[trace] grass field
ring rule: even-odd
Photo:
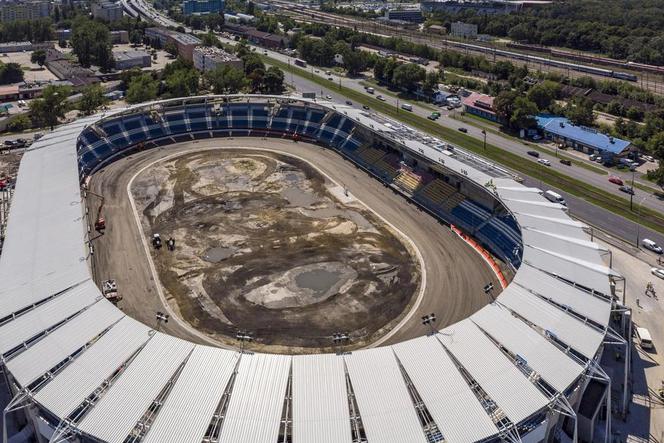
[[[366,94],[343,86],[315,75],[307,71],[268,57],[263,56],[265,63],[276,66],[287,72],[306,78],[319,85],[338,92],[358,104],[366,105],[379,112],[463,148],[503,165],[517,172],[539,180],[543,183],[561,190],[633,221],[637,221],[649,228],[664,234],[664,214],[645,207],[641,209],[640,217],[636,210],[629,211],[629,199],[608,193],[601,189],[515,154],[509,152],[490,144],[483,148],[483,141],[446,127],[429,120],[376,99]]]

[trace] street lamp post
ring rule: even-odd
[[[493,297],[492,292],[494,288],[494,286],[492,282],[490,282],[484,286],[483,290],[486,295],[488,295],[491,300],[491,302],[495,301]]]
[[[236,333],[236,339],[240,341],[241,342],[240,353],[242,354],[244,350],[245,342],[253,341],[253,337],[251,333],[247,331],[241,330]]]
[[[485,152],[486,150],[486,136],[487,138],[486,130],[482,130],[483,138],[483,148]]]
[[[635,171],[633,170],[632,172],[631,189],[632,192],[630,192],[630,211],[634,210],[633,209],[633,199],[634,191],[633,193],[634,187],[634,181]]]
[[[433,336],[435,333],[434,324],[436,321],[436,317],[435,313],[432,313],[421,317],[422,323],[424,325],[429,327]]]
[[[647,197],[648,196],[644,196],[640,201],[638,206],[637,217],[637,223],[636,221],[637,226],[636,247],[639,248],[640,234],[640,224],[641,208],[643,203]]]

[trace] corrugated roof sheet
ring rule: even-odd
[[[446,441],[452,443],[469,443],[485,439],[495,434],[497,430],[492,421],[443,347],[434,336],[425,336],[392,346],[394,350]]]
[[[219,442],[225,442],[260,443],[277,441],[288,381],[291,360],[291,356],[261,354],[244,354],[241,358],[233,390],[227,412],[223,422]]]
[[[586,240],[588,237],[584,230],[585,226],[583,223],[567,218],[557,218],[545,217],[535,214],[527,214],[521,213],[516,215],[517,221],[522,228],[522,229],[531,228],[547,232],[555,232],[561,235],[582,240]]]
[[[32,345],[20,354],[8,362],[7,366],[12,372],[15,378],[22,386],[26,386],[55,366],[98,335],[122,317],[123,313],[106,300],[101,299],[90,307]]]
[[[584,372],[584,368],[561,351],[522,321],[517,321],[508,310],[496,304],[491,304],[474,314],[470,319],[495,340],[511,352],[523,358],[532,369],[541,375],[544,380],[559,392],[564,392],[569,385]]]
[[[128,317],[124,317],[96,342],[81,355],[59,373],[46,385],[36,393],[34,399],[59,417],[66,417],[89,395],[102,384],[105,379],[109,377],[141,346],[149,339],[148,333],[149,328]]]
[[[510,285],[499,297],[499,302],[529,321],[543,329],[551,332],[561,341],[570,346],[588,358],[593,358],[603,340],[603,334],[580,320],[521,288],[515,285]]]
[[[315,442],[320,443],[351,443],[351,426],[343,356],[331,354],[318,355],[294,356],[292,372],[293,396],[293,443]]]
[[[230,380],[240,354],[237,352],[204,346],[196,346],[176,382],[144,439],[143,443],[164,443],[201,442],[207,430],[216,409]]]
[[[611,310],[611,302],[607,300],[588,293],[526,264],[523,264],[514,278],[512,284],[516,284],[545,298],[550,299],[559,305],[568,306],[575,312],[602,325],[608,324]]]
[[[518,423],[531,415],[548,404],[548,400],[526,377],[472,321],[466,319],[441,331],[438,336],[444,345],[470,374],[473,378],[514,424]]]
[[[600,247],[598,244],[591,242],[587,239],[580,239],[571,237],[567,237],[558,233],[549,233],[531,228],[522,228],[522,240],[524,245],[536,245],[540,248],[563,255],[572,256],[576,259],[599,264],[604,265],[600,254],[606,252],[606,248]]]
[[[0,327],[0,354],[3,354],[18,346],[76,313],[83,308],[95,302],[100,294],[92,282],[88,281],[64,293],[21,315],[14,320],[7,323]]]
[[[387,347],[364,350],[345,356],[345,360],[362,421],[369,441],[376,441],[384,443],[396,442],[426,442],[425,435],[415,411],[414,405],[406,386],[392,349]]]
[[[161,333],[157,333],[147,344],[91,410],[83,419],[79,425],[79,429],[109,443],[122,443],[134,428],[140,419],[193,348],[194,344]]]

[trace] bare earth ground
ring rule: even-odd
[[[420,322],[420,316],[434,312],[438,319],[435,327],[440,328],[465,318],[488,302],[481,289],[489,281],[500,287],[492,272],[480,257],[445,227],[333,152],[314,145],[273,139],[241,138],[185,143],[143,152],[111,164],[93,177],[90,190],[105,195],[103,215],[108,223],[105,235],[95,241],[94,273],[98,282],[107,278],[115,278],[124,298],[118,305],[126,313],[156,328],[155,312],[164,308],[152,275],[127,192],[127,185],[139,171],[166,156],[182,152],[192,153],[207,148],[264,148],[306,159],[293,171],[282,171],[277,174],[293,174],[295,186],[283,190],[284,182],[266,177],[270,167],[278,168],[284,158],[261,151],[241,154],[252,161],[243,164],[236,162],[221,150],[216,150],[218,161],[208,153],[191,154],[204,178],[175,180],[166,185],[169,174],[165,167],[171,161],[162,162],[146,176],[140,175],[136,182],[153,174],[152,193],[158,194],[163,185],[165,190],[158,204],[150,207],[142,221],[144,228],[151,223],[178,240],[175,252],[159,251],[154,266],[178,266],[175,276],[192,271],[208,278],[191,278],[184,287],[189,294],[189,305],[210,318],[196,318],[197,328],[216,327],[230,319],[235,328],[256,332],[257,342],[246,346],[255,349],[274,352],[311,352],[298,346],[266,346],[268,340],[264,335],[275,325],[248,315],[258,309],[269,318],[291,326],[290,332],[280,335],[296,344],[304,338],[317,340],[321,350],[329,350],[327,331],[334,330],[351,333],[351,348],[366,345],[370,338],[365,327],[354,335],[343,326],[354,324],[334,309],[339,293],[356,294],[335,306],[343,313],[359,303],[368,312],[377,312],[385,320],[404,308],[416,282],[417,268],[412,260],[404,260],[405,247],[395,234],[359,203],[341,202],[345,186],[351,198],[366,204],[413,243],[421,256],[426,277],[421,298],[393,330],[374,343],[394,343],[425,334],[427,330]],[[305,259],[304,248],[294,255],[290,273],[269,268],[271,252],[278,241],[285,245],[288,238],[279,239],[282,229],[298,241],[328,242],[323,249],[309,251],[310,260]],[[180,197],[182,208],[204,207],[200,215],[180,213],[181,220],[210,219],[216,223],[223,222],[227,232],[205,233],[204,228],[191,223],[187,229],[176,228],[165,214],[178,192],[167,191],[182,182]],[[237,341],[216,340],[180,321],[171,321],[161,328],[174,335],[201,343],[238,347]],[[272,235],[263,227],[234,222],[232,214],[223,215],[227,204],[231,208],[241,202],[239,213],[260,221],[260,214],[268,212],[270,223],[278,227]],[[374,305],[356,298],[372,279],[396,293]],[[305,162],[310,162],[341,186],[322,187],[309,177],[316,170]],[[229,265],[238,258],[259,264],[253,269],[238,271]],[[182,299],[164,291],[171,311],[186,315],[179,307]],[[388,270],[401,280],[392,287],[376,269]],[[235,178],[223,181],[206,161],[212,162]],[[99,200],[91,195],[88,202],[93,219],[96,215]],[[278,316],[279,311],[291,313],[299,309],[312,317]],[[217,289],[225,287],[224,278],[233,282],[235,289],[220,295]],[[315,309],[327,305],[335,320],[331,321]],[[190,296],[194,288],[205,289],[204,298]],[[136,204],[150,204],[146,196],[137,195]],[[378,259],[379,266],[369,273],[371,260]],[[378,247],[368,249],[360,246],[370,240]],[[215,195],[219,191],[232,197],[219,200]],[[285,267],[285,258],[280,255],[277,265]],[[251,183],[253,191],[248,193],[241,188]],[[320,201],[306,201],[317,194]],[[274,211],[281,204],[286,211]],[[403,273],[403,266],[410,266],[408,273]],[[397,271],[388,269],[398,263]],[[199,205],[208,198],[209,205]],[[194,235],[196,229],[204,234]]]
[[[417,260],[377,217],[356,201],[345,205],[329,192],[335,186],[303,161],[283,155],[237,150],[214,150],[184,155],[156,163],[138,175],[130,187],[147,236],[159,233],[163,239],[175,238],[176,251],[152,248],[153,258],[166,291],[176,299],[180,315],[194,327],[222,341],[233,340],[238,329],[250,330],[259,344],[321,348],[328,345],[334,332],[343,331],[351,335],[355,344],[366,343],[401,314],[419,288],[420,274]]]

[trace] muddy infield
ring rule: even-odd
[[[305,352],[330,347],[333,333],[344,332],[351,336],[355,348],[372,342],[395,325],[417,295],[421,281],[420,265],[410,244],[362,204],[345,198],[344,189],[329,181],[309,164],[293,157],[269,152],[226,149],[191,153],[158,162],[144,170],[133,180],[131,189],[146,238],[158,232],[164,242],[171,237],[176,241],[175,251],[151,248],[152,257],[168,299],[174,299],[180,316],[198,330],[221,342],[234,343],[237,330],[250,331],[259,347]]]

